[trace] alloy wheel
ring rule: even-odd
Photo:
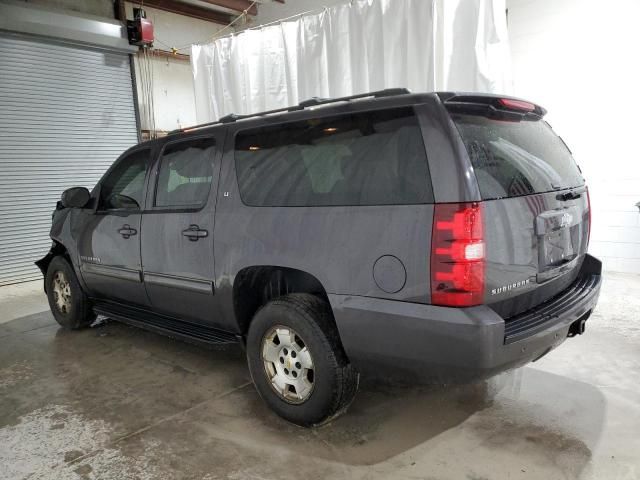
[[[71,309],[71,286],[63,271],[56,271],[53,277],[53,294],[56,308],[58,312],[65,315],[69,313]]]
[[[312,356],[305,343],[298,333],[289,327],[279,325],[271,328],[264,336],[262,342],[262,357],[266,374],[271,386],[278,396],[289,403],[298,404],[305,402],[310,396],[314,387],[314,365]]]

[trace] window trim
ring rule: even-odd
[[[136,145],[122,153],[118,158],[104,174],[100,180],[96,185],[96,205],[94,211],[95,214],[103,215],[110,214],[119,215],[140,214],[145,210],[146,196],[148,185],[149,176],[154,163],[154,145]],[[138,209],[115,209],[101,208],[101,199],[102,189],[104,182],[123,160],[129,156],[143,151],[147,150],[149,154],[143,182],[141,203]]]
[[[220,142],[216,133],[210,133],[172,139],[162,145],[157,155],[152,169],[154,177],[153,181],[153,188],[150,192],[148,200],[150,204],[144,211],[148,213],[194,213],[199,212],[206,208],[210,200],[216,173],[215,165],[216,157],[220,152]],[[169,146],[192,141],[202,140],[203,139],[208,139],[212,140],[215,151],[212,161],[212,179],[209,183],[209,188],[205,200],[200,204],[173,206],[157,206],[155,205],[158,188],[159,174],[165,149]]]
[[[239,128],[233,131],[229,139],[229,150],[232,156],[231,161],[236,190],[243,206],[250,208],[341,208],[394,207],[398,207],[410,205],[435,205],[435,192],[433,188],[433,179],[429,160],[428,149],[425,139],[424,130],[420,108],[424,104],[406,104],[386,106],[382,108],[373,106],[366,108],[337,112],[328,112],[324,115],[310,115],[302,118],[290,119],[278,122],[258,123],[243,128]],[[429,202],[408,204],[388,203],[356,205],[346,204],[324,205],[253,205],[246,203],[242,195],[240,187],[237,168],[236,149],[237,136],[244,132],[265,127],[279,127],[290,124],[313,120],[321,120],[349,115],[368,114],[392,110],[411,109],[420,130],[420,137],[424,150],[428,187],[431,193]],[[316,113],[325,113],[323,112],[312,111]]]

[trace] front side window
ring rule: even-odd
[[[204,205],[208,197],[212,181],[215,146],[214,140],[210,138],[201,138],[173,143],[166,146],[161,157],[155,201],[155,207],[195,207]]]
[[[412,108],[398,108],[313,119],[242,131],[236,136],[235,149],[236,170],[241,196],[244,203],[253,206],[316,206],[417,204],[434,202],[426,155],[419,124]]]
[[[139,210],[143,202],[144,180],[149,163],[150,153],[150,149],[143,149],[134,151],[120,159],[115,167],[105,178],[101,184],[99,205],[101,209],[110,210],[110,209],[127,210]]]

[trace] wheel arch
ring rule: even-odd
[[[52,246],[47,254],[42,258],[36,261],[35,264],[40,270],[42,272],[44,279],[44,290],[46,294],[46,276],[48,268],[50,264],[54,257],[58,256],[62,256],[73,266],[71,259],[68,249],[60,242],[56,240],[53,240]]]
[[[315,276],[305,271],[288,267],[268,265],[246,267],[239,271],[235,278],[233,285],[233,308],[237,323],[242,335],[246,334],[252,319],[257,310],[271,300],[278,297],[292,293],[308,293],[319,297],[331,307],[325,288]]]

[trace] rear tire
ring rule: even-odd
[[[250,373],[257,390],[265,402],[281,417],[293,423],[304,426],[310,426],[322,424],[344,413],[354,398],[358,384],[358,374],[349,363],[342,348],[329,305],[316,296],[308,294],[290,294],[270,301],[256,313],[250,326],[247,339],[247,356]]]
[[[46,288],[49,305],[55,320],[63,327],[69,329],[78,329],[88,327],[95,320],[96,316],[92,310],[87,296],[82,290],[72,267],[63,256],[55,256],[48,266],[46,277]]]

